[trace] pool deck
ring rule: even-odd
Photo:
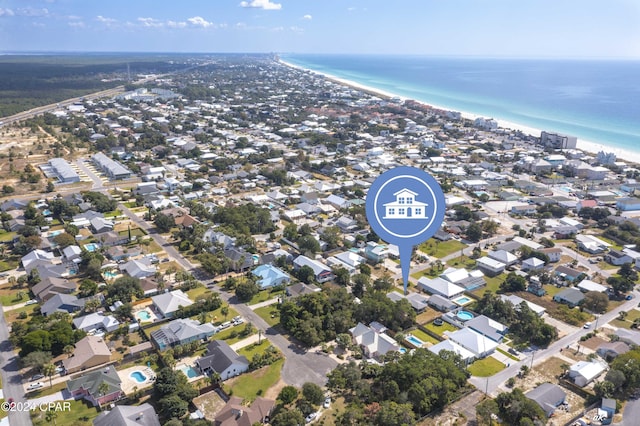
[[[180,360],[176,365],[174,369],[175,371],[179,371],[184,374],[180,368],[180,367],[185,366],[191,366],[198,374],[198,375],[192,378],[187,377],[189,383],[200,379],[204,376],[200,373],[198,373],[198,370],[194,367],[195,365],[195,361],[199,358],[197,357],[185,357]]]
[[[122,382],[121,386],[124,393],[129,394],[134,391],[135,386],[140,390],[148,387],[152,385],[153,383],[152,377],[155,377],[155,372],[148,367],[144,365],[138,365],[118,371],[118,374]],[[139,371],[143,373],[146,377],[145,381],[141,383],[138,382],[129,375],[135,371]]]
[[[138,322],[143,323],[151,323],[157,321],[158,319],[157,315],[153,311],[149,306],[145,306],[144,308],[135,310],[133,313],[133,315],[136,320],[141,320]],[[139,318],[137,314],[142,311],[146,311],[149,315],[150,317],[149,319],[145,319],[143,320]]]

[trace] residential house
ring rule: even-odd
[[[46,301],[41,307],[41,312],[45,317],[55,312],[62,312],[71,313],[76,312],[84,308],[86,299],[78,299],[76,296],[68,294],[56,294]]]
[[[465,326],[498,343],[502,341],[507,331],[507,327],[502,324],[483,315],[479,315],[465,323]]]
[[[108,403],[119,399],[124,396],[121,386],[121,380],[117,372],[113,367],[107,366],[107,367],[89,372],[75,379],[67,380],[67,388],[71,395],[76,399],[82,398],[88,401],[95,406],[102,406]]]
[[[63,255],[66,260],[71,262],[76,260],[78,261],[78,263],[82,253],[82,249],[79,246],[75,245],[70,245],[72,246],[65,247],[62,251]]]
[[[433,278],[421,277],[418,282],[417,288],[433,295],[439,295],[449,299],[456,297],[464,293],[465,289],[440,277]]]
[[[483,256],[476,260],[476,266],[482,271],[486,274],[490,276],[495,276],[500,274],[504,272],[506,265],[502,262],[495,259],[487,256]],[[505,251],[505,253],[510,256],[514,256],[513,255]]]
[[[599,356],[606,360],[610,360],[616,357],[629,351],[630,349],[629,345],[622,341],[617,341],[615,342],[607,342],[603,343],[598,347],[596,351]]]
[[[621,251],[613,249],[610,249],[604,256],[605,261],[611,264],[616,266],[620,266],[626,263],[633,263],[636,261],[629,255]]]
[[[46,276],[41,278],[41,281],[32,287],[31,291],[40,302],[45,302],[57,294],[69,294],[76,291],[76,283],[63,278]]]
[[[161,351],[169,348],[186,344],[198,340],[207,339],[215,334],[215,327],[209,323],[202,324],[198,321],[187,318],[173,320],[159,329],[152,332],[150,336],[153,344]]]
[[[106,232],[113,231],[114,227],[114,221],[106,219],[102,217],[95,217],[90,220],[90,224],[92,229],[94,233],[101,233]]]
[[[387,294],[387,297],[394,302],[397,302],[405,298],[411,305],[418,314],[426,310],[428,305],[428,298],[422,294],[413,292],[410,292],[406,295],[394,291]]]
[[[510,295],[502,294],[500,297],[502,301],[507,301],[513,304],[515,309],[519,309],[520,303],[525,302],[529,309],[536,313],[538,316],[542,316],[547,311],[544,307],[528,301],[518,296],[514,295]]]
[[[584,293],[586,293],[590,291],[605,293],[608,291],[608,287],[594,282],[590,280],[586,279],[580,282],[576,287],[581,291]]]
[[[468,291],[472,291],[486,285],[483,272],[479,270],[474,270],[470,272],[463,268],[457,268],[451,267],[446,269],[441,273],[440,278],[464,288]]]
[[[160,426],[160,422],[153,406],[148,403],[144,403],[140,405],[131,406],[125,405],[118,405],[112,408],[108,411],[104,411],[97,417],[93,421],[93,426]]]
[[[530,258],[523,260],[522,263],[521,267],[522,271],[538,271],[543,269],[545,264],[546,263],[542,260],[535,257],[530,257]]]
[[[322,201],[331,205],[337,209],[339,210],[342,209],[348,208],[351,206],[351,202],[339,196],[331,194],[326,198]]]
[[[439,355],[442,350],[452,352],[460,356],[461,359],[467,364],[471,363],[476,357],[476,354],[453,341],[449,339],[443,341],[429,347],[428,346],[428,350],[435,354]]]
[[[140,279],[148,277],[155,275],[156,271],[156,267],[152,263],[150,258],[145,257],[138,260],[131,260],[123,264],[119,265],[120,270],[127,273],[131,277]]]
[[[465,328],[452,332],[446,333],[449,339],[473,353],[476,358],[483,358],[492,354],[499,345],[499,343],[469,328]]]
[[[550,383],[543,383],[534,389],[526,393],[525,396],[538,404],[543,410],[548,417],[552,416],[558,406],[564,403],[566,398],[566,393],[557,385]]]
[[[549,260],[549,262],[554,263],[560,261],[560,259],[562,255],[562,249],[561,249],[557,247],[552,247],[550,248],[546,248],[539,250],[542,254],[543,253],[548,256]]]
[[[442,312],[448,312],[457,308],[459,306],[453,302],[449,299],[445,297],[438,295],[433,295],[428,298],[427,303],[434,308]]]
[[[313,284],[308,285],[301,282],[299,282],[292,285],[286,287],[285,291],[287,296],[293,298],[297,297],[304,294],[309,294],[321,291],[320,288]]]
[[[575,288],[567,288],[553,296],[553,300],[559,303],[567,304],[571,308],[575,307],[581,304],[585,297],[583,293],[579,290]]]
[[[630,197],[625,198],[620,198],[616,200],[616,208],[622,211],[635,211],[640,210],[640,198]]]
[[[48,263],[53,263],[54,259],[54,254],[50,252],[46,252],[39,249],[37,249],[30,252],[21,258],[21,262],[20,262],[26,271],[29,272],[33,267],[29,268],[34,262],[39,261],[44,261]]]
[[[574,238],[577,233],[578,233],[579,229],[574,226],[570,226],[564,225],[566,226],[558,226],[553,228],[553,235],[554,239],[569,239]]]
[[[277,286],[286,285],[290,282],[290,276],[279,268],[269,264],[263,264],[253,270],[252,274],[258,278],[257,285],[262,289],[272,288]]]
[[[518,257],[511,253],[505,250],[493,250],[488,253],[487,256],[492,259],[502,263],[507,266],[511,266],[515,264],[519,261]]]
[[[358,324],[349,330],[355,343],[362,348],[365,355],[369,358],[380,360],[389,352],[396,352],[400,350],[399,344],[391,337],[381,332],[378,332],[370,327],[358,322]]]
[[[605,425],[607,424],[611,424],[616,411],[617,411],[617,401],[612,398],[602,398],[601,404],[599,410],[598,408],[597,414],[600,419],[601,424]]]
[[[235,247],[231,247],[224,250],[224,254],[230,262],[230,269],[236,272],[242,272],[254,266],[254,260],[251,254],[241,249]]]
[[[570,282],[574,282],[586,274],[583,272],[563,265],[559,265],[554,271],[554,275],[562,279]]]
[[[626,329],[622,328],[618,328],[614,333],[619,339],[619,341],[626,343],[632,346],[640,346],[640,332]]]
[[[592,235],[576,235],[575,240],[577,244],[578,248],[591,254],[598,254],[603,252],[607,250],[610,246],[612,245]]]
[[[97,241],[99,241],[102,246],[106,247],[110,247],[127,244],[129,242],[129,238],[128,234],[121,235],[114,231],[108,231],[97,234],[93,234]]]
[[[590,383],[598,377],[608,369],[608,365],[602,361],[580,361],[570,367],[568,374],[573,380],[576,385],[583,387]]]
[[[249,362],[247,358],[236,353],[225,341],[219,340],[213,340],[208,345],[206,355],[196,360],[196,364],[204,374],[210,375],[214,373],[218,374],[221,380],[226,380],[248,371],[249,367]]]
[[[339,228],[344,232],[351,232],[357,229],[358,227],[358,222],[353,219],[347,216],[342,216],[336,220],[335,225]]]
[[[214,422],[214,426],[252,426],[258,424],[267,424],[269,421],[275,406],[275,401],[261,397],[257,397],[249,406],[242,405],[243,398],[232,396],[216,415]]]
[[[135,246],[135,247],[125,247],[119,245],[110,247],[106,251],[106,256],[110,259],[116,262],[126,260],[131,257],[135,257],[140,255],[141,251],[139,247]]]
[[[182,307],[186,307],[191,306],[194,302],[181,290],[174,290],[174,291],[163,293],[152,297],[152,302],[155,309],[163,318],[172,318],[176,312]]]
[[[379,244],[371,241],[366,244],[364,251],[364,254],[367,259],[375,263],[381,262],[388,257],[388,247],[385,245]]]
[[[511,206],[510,214],[517,215],[522,215],[527,216],[531,215],[536,214],[537,210],[536,206],[532,204],[517,204]]]
[[[351,275],[357,272],[360,265],[366,262],[365,258],[352,251],[345,251],[330,257],[327,260],[328,265],[332,267],[343,268],[347,270]]]
[[[297,270],[305,266],[310,267],[314,272],[314,277],[317,282],[321,283],[332,280],[334,276],[330,268],[322,263],[313,259],[311,259],[303,255],[299,255],[294,261],[294,268]]]
[[[65,369],[68,374],[74,373],[85,369],[101,365],[107,363],[111,360],[111,352],[109,348],[102,337],[96,336],[86,336],[74,344],[75,348],[71,357],[63,360],[62,363]]]
[[[72,322],[75,328],[87,332],[95,331],[101,329],[105,330],[107,332],[112,332],[119,328],[120,323],[113,315],[104,315],[101,311],[74,318]]]

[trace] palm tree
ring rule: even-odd
[[[49,409],[46,413],[45,418],[46,422],[49,423],[53,421],[54,425],[58,424],[56,422],[57,415],[56,411],[50,410]]]
[[[45,364],[42,368],[42,372],[44,375],[49,377],[50,383],[50,387],[52,387],[52,377],[55,373],[56,371],[56,367],[52,364],[48,363],[50,364]]]
[[[63,348],[63,352],[69,356],[70,358],[73,353],[75,349],[73,345],[67,345]]]
[[[225,305],[221,307],[221,313],[224,317],[225,321],[226,321],[227,316],[229,313],[229,306],[227,305]]]

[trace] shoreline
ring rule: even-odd
[[[409,100],[438,110],[459,112],[463,118],[471,120],[478,118],[493,118],[498,124],[499,128],[520,131],[531,136],[540,137],[542,129],[537,128],[501,119],[497,117],[489,117],[464,111],[460,111],[439,105],[402,96],[380,89],[326,73],[303,67],[291,63],[279,58],[278,62],[288,67],[322,76],[332,81],[388,99],[393,98],[398,98],[404,100]],[[578,138],[576,149],[580,150],[586,153],[594,155],[601,151],[608,152],[613,152],[616,156],[618,161],[623,161],[628,164],[633,165],[640,165],[640,153],[638,153],[596,142]]]

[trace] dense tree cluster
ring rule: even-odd
[[[258,207],[252,204],[242,204],[242,205],[230,207],[222,207],[218,208],[213,216],[213,220],[223,226],[235,231],[233,234],[239,233],[244,235],[261,234],[267,234],[277,229],[271,220],[269,209]]]
[[[535,402],[525,396],[521,389],[516,388],[513,391],[500,393],[495,400],[489,399],[486,400],[476,406],[477,417],[479,425],[489,425],[493,424],[492,415],[496,415],[502,420],[504,424],[525,426],[544,425],[547,421],[547,416],[540,406]]]
[[[187,411],[189,402],[200,393],[189,384],[185,375],[178,371],[168,367],[165,367],[158,372],[153,388],[156,398],[159,411],[166,419],[177,418],[181,418]]]
[[[83,199],[88,202],[90,202],[96,211],[103,213],[112,211],[116,209],[117,205],[117,201],[102,193],[90,191],[83,193]]]
[[[364,364],[360,367],[353,362],[340,365],[328,374],[328,387],[333,391],[342,394],[348,403],[346,410],[338,419],[337,424],[346,425],[350,424],[367,425],[414,425],[416,419],[431,412],[442,408],[458,396],[460,391],[465,387],[468,375],[457,355],[444,351],[442,356],[436,355],[427,350],[420,349],[410,354],[398,355],[394,362],[388,362],[382,366]]]
[[[634,269],[631,263],[625,263],[619,268],[617,276],[611,276],[607,279],[607,283],[611,286],[617,296],[621,293],[625,293],[633,289],[638,279],[638,273]]]
[[[532,311],[524,301],[516,307],[508,301],[502,301],[501,298],[487,290],[478,302],[476,308],[477,312],[503,324],[509,328],[509,333],[513,335],[516,343],[531,343],[537,346],[546,346],[557,338],[558,334],[557,330],[552,326],[547,324],[533,311]]]
[[[33,352],[49,352],[56,356],[64,353],[64,348],[75,343],[87,334],[81,330],[73,330],[71,322],[71,317],[65,313],[54,313],[47,317],[40,315],[31,316],[29,320],[25,322],[19,321],[12,323],[10,338],[13,344],[21,348],[20,356],[23,357]]]

